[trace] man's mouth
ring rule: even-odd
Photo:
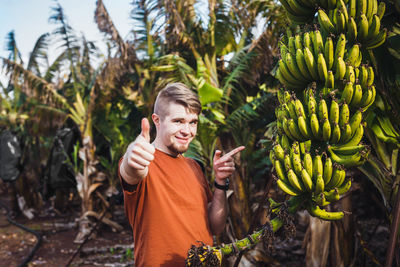
[[[188,143],[189,139],[190,138],[186,138],[176,137],[177,141],[180,143],[184,144]]]

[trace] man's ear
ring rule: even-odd
[[[153,124],[154,122],[155,126],[159,126],[160,122],[160,118],[159,115],[158,115],[154,113],[152,115]]]

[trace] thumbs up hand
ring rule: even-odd
[[[125,181],[131,184],[136,184],[143,178],[147,175],[148,170],[148,166],[154,159],[155,148],[150,142],[150,126],[149,122],[147,118],[143,118],[141,122],[141,133],[137,137],[134,142],[129,145],[122,162],[120,168],[120,172]]]

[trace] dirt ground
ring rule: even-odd
[[[71,212],[57,213],[49,209],[45,215],[37,216],[33,219],[29,220],[21,214],[15,217],[15,221],[36,231],[42,235],[42,241],[39,248],[27,266],[55,266],[60,267],[65,266],[76,252],[79,246],[73,242],[77,233],[76,213]],[[123,226],[123,230],[118,232],[112,230],[107,226],[102,226],[97,233],[82,247],[81,252],[75,256],[70,266],[134,266],[131,228],[127,222],[123,212],[123,205],[114,205],[113,220]],[[357,258],[354,266],[378,266],[383,265],[389,237],[389,228],[379,205],[376,199],[378,195],[371,196],[370,191],[356,189],[353,193],[353,214],[357,219],[359,235],[366,243],[365,248],[358,244],[357,251]],[[6,217],[5,209],[0,209],[0,266],[18,266],[23,262],[37,242],[36,237],[32,234],[22,230],[9,222]],[[299,219],[302,216],[297,216],[296,223],[296,236],[289,240],[278,238],[273,242],[274,250],[268,257],[272,259],[271,264],[255,265],[253,266],[304,266],[305,252],[303,242],[307,227],[307,223]],[[374,258],[380,263],[374,262],[372,257],[367,254],[372,251]],[[0,195],[0,200],[5,196]]]

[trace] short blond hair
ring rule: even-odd
[[[170,83],[160,91],[157,96],[154,107],[154,113],[162,117],[166,116],[166,110],[167,104],[171,102],[175,103],[180,104],[187,108],[191,111],[199,115],[201,111],[201,104],[198,95],[192,90],[182,83]]]

